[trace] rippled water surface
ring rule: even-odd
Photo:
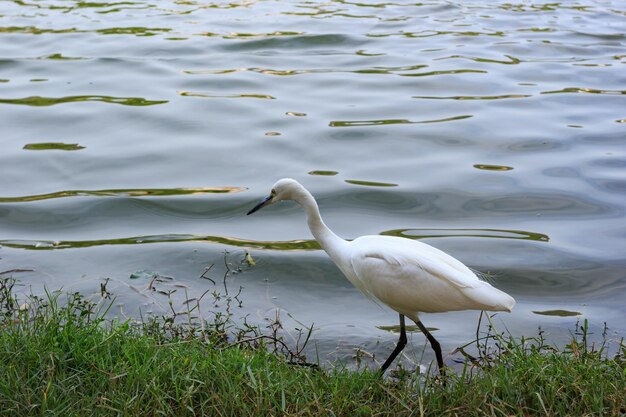
[[[606,320],[613,335],[624,335],[626,306],[626,3],[619,1],[536,2],[438,1],[427,2],[271,1],[138,1],[8,0],[0,2],[0,271],[29,270],[10,273],[38,292],[45,286],[97,294],[105,277],[122,314],[167,310],[167,297],[148,288],[151,272],[175,278],[164,283],[177,303],[205,292],[213,283],[200,277],[208,265],[216,264],[209,274],[219,287],[224,273],[224,250],[234,271],[247,249],[257,263],[227,277],[232,292],[242,286],[243,307],[236,314],[261,322],[280,309],[286,328],[314,325],[321,360],[348,359],[356,346],[384,357],[394,345],[397,314],[374,305],[354,290],[312,239],[300,209],[288,202],[248,217],[244,215],[279,177],[296,177],[316,195],[327,224],[348,240],[364,234],[387,234],[422,240],[447,251],[475,269],[490,273],[493,283],[519,300],[513,314],[498,314],[495,323],[515,335],[534,335],[539,325],[554,342],[568,338],[577,319],[587,318],[597,333]],[[474,336],[478,312],[424,315],[448,354]],[[424,338],[414,333],[409,359],[420,361]]]

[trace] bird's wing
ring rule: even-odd
[[[369,236],[353,240],[350,261],[358,286],[396,310],[410,316],[410,312],[438,312],[471,309],[481,309],[493,311],[511,311],[516,301],[512,297],[481,280],[466,266],[451,256],[427,244],[402,238],[382,236]]]
[[[480,285],[481,281],[468,267],[453,257],[438,249],[424,243],[398,238],[381,240],[374,245],[369,242],[353,252],[352,264],[356,271],[356,265],[372,267],[380,273],[392,274],[396,276],[422,276],[443,281],[458,288],[472,288]]]
[[[361,290],[374,296],[386,304],[399,311],[418,311],[429,312],[459,310],[471,308],[477,308],[477,304],[471,301],[468,296],[484,284],[465,265],[445,253],[425,244],[403,239],[386,239],[381,236],[374,239],[356,239],[350,261]]]

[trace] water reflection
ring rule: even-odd
[[[51,34],[84,33],[89,32],[93,32],[104,35],[123,35],[146,36],[153,36],[171,31],[171,29],[167,28],[130,27],[115,27],[92,30],[83,30],[72,27],[72,28],[57,29],[43,28],[32,26],[6,26],[4,27],[0,27],[0,33],[24,33],[36,35]]]
[[[617,90],[597,89],[591,88],[573,87],[568,88],[564,88],[559,90],[547,91],[541,92],[541,94],[550,94],[573,93],[599,94],[618,95],[622,95],[626,94],[626,90]]]
[[[406,31],[383,33],[369,33],[365,36],[377,38],[395,37],[418,38],[425,38],[450,35],[455,36],[470,36],[474,37],[485,36],[494,36],[501,37],[505,36],[505,33],[500,31],[490,32],[466,31],[456,31],[452,30],[448,31],[434,30],[424,30],[418,32]]]
[[[224,51],[233,52],[242,52],[255,51],[265,49],[282,49],[291,50],[296,49],[317,48],[332,45],[336,47],[351,45],[358,45],[362,43],[356,40],[356,37],[350,35],[337,33],[319,34],[312,35],[310,34],[297,35],[287,34],[286,36],[279,33],[274,36],[272,33],[258,34],[258,36],[244,36],[245,41],[239,41],[243,38],[235,33],[234,35],[221,35],[228,40],[229,36],[232,40],[223,44],[220,49]]]
[[[272,37],[293,36],[304,35],[304,32],[286,31],[272,31],[274,32],[260,33],[247,33],[231,32],[227,34],[221,35],[224,39],[238,39],[242,38],[245,39],[249,39],[268,38]],[[206,32],[202,34],[209,37],[209,33]],[[216,34],[210,34],[216,36],[220,36]]]
[[[95,8],[96,9],[101,9],[111,7],[115,7],[114,11],[126,9],[136,10],[141,9],[147,9],[153,7],[141,1],[128,1],[106,2],[80,1],[67,2],[67,4],[52,3],[52,4],[27,2],[23,0],[12,0],[16,5],[41,9],[59,10],[66,13],[74,10]],[[112,10],[106,11],[97,10],[96,13],[104,13],[109,12]]]
[[[473,73],[484,74],[488,71],[471,69],[461,69],[439,70],[423,72],[410,72],[419,69],[427,68],[429,65],[418,65],[395,67],[378,67],[347,69],[325,68],[293,69],[284,69],[258,68],[254,67],[250,68],[223,69],[215,70],[184,70],[183,72],[190,75],[220,75],[247,72],[251,72],[265,75],[284,76],[291,76],[307,74],[347,73],[369,75],[393,75],[409,77],[424,77],[442,75],[465,74]]]
[[[400,333],[401,329],[399,325],[390,325],[388,326],[376,326],[378,329],[396,334]],[[405,328],[406,332],[420,332],[421,334],[421,330],[415,325],[405,325]],[[433,332],[439,330],[438,328],[431,327],[427,327],[428,332]]]
[[[413,96],[413,98],[422,99],[447,100],[489,100],[512,99],[516,99],[532,97],[532,95],[520,94],[503,94],[505,95],[481,96],[450,96],[446,97],[440,96]]]
[[[580,173],[575,169],[567,167],[554,167],[543,170],[543,174],[550,177],[569,178],[580,178]]]
[[[188,97],[211,98],[243,98],[266,99],[275,99],[277,98],[270,95],[262,94],[238,94],[224,95],[220,95],[205,93],[186,91],[182,91],[178,93],[182,96]]]
[[[549,242],[549,236],[545,234],[520,230],[492,229],[473,229],[469,228],[459,229],[438,229],[414,228],[412,229],[398,229],[386,231],[380,234],[385,235],[403,237],[413,239],[449,237],[472,237],[487,238],[510,239],[532,240],[536,241],[545,242]]]
[[[320,250],[319,244],[314,239],[283,241],[262,241],[221,236],[178,234],[167,234],[165,235],[153,235],[111,239],[68,241],[61,240],[55,241],[31,240],[0,240],[0,245],[17,249],[40,250],[71,249],[110,245],[137,245],[157,243],[202,242],[222,244],[236,247],[280,251],[297,251]],[[484,229],[397,229],[385,231],[380,233],[382,235],[402,237],[412,239],[417,239],[441,237],[468,237],[535,240],[545,242],[549,240],[548,236],[543,234],[516,230]]]
[[[569,149],[570,145],[550,139],[540,140],[542,139],[535,139],[531,140],[518,141],[507,146],[507,149],[517,152],[542,152],[556,150],[561,150],[563,151]]]
[[[481,57],[475,57],[459,55],[451,55],[451,56],[440,58],[437,60],[458,59],[465,59],[470,60],[475,62],[486,63],[491,63],[509,65],[516,65],[524,62],[520,59],[509,55],[504,55],[508,60],[503,60],[493,59]]]
[[[67,103],[92,101],[124,105],[129,106],[149,106],[168,103],[168,100],[148,100],[144,98],[136,97],[120,97],[91,95],[82,95],[84,96],[50,97],[32,96],[28,97],[13,99],[0,98],[0,104],[26,105],[29,106],[50,106]]]
[[[616,210],[609,205],[595,201],[589,198],[586,200],[574,196],[551,194],[533,194],[529,193],[525,195],[514,195],[481,199],[470,199],[465,202],[463,206],[464,210],[471,212],[478,211],[484,211],[493,214],[510,214],[514,213],[519,214],[523,213],[549,215],[557,216],[562,219],[566,217],[578,215],[592,216],[605,215],[612,213]]]
[[[587,179],[587,182],[597,189],[605,192],[618,194],[622,194],[626,193],[626,180],[618,179],[611,180],[609,179]]]
[[[0,197],[0,203],[18,203],[69,197],[88,196],[117,196],[134,197],[191,195],[217,193],[233,193],[243,191],[247,189],[243,187],[206,187],[204,188],[178,188],[146,189],[115,189],[93,190],[67,190],[44,194],[10,197]]]
[[[392,119],[370,120],[348,121],[333,121],[329,122],[329,127],[351,127],[374,126],[386,125],[405,124],[417,124],[438,123],[454,121],[466,119],[473,117],[472,115],[460,115],[451,117],[439,119],[417,121],[413,121],[406,119]]]
[[[72,249],[116,245],[139,245],[159,243],[203,242],[255,249],[290,251],[296,250],[300,251],[305,250],[317,250],[321,249],[318,243],[314,240],[272,241],[257,241],[219,236],[197,235],[173,234],[161,235],[141,236],[112,239],[89,240],[75,241],[40,241],[18,240],[0,240],[0,245],[8,248],[34,250],[47,250]]]

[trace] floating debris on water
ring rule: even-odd
[[[483,170],[498,171],[509,171],[514,169],[513,167],[509,166],[500,165],[484,164],[474,164],[473,167],[479,169]]]
[[[394,187],[399,185],[394,183],[375,182],[371,181],[351,180],[345,180],[345,182],[350,184],[357,185],[365,186],[384,187]]]
[[[338,171],[326,170],[314,170],[308,172],[309,175],[328,176],[334,176],[338,174]]]
[[[582,313],[574,311],[563,310],[559,309],[554,309],[556,310],[533,311],[534,314],[550,316],[567,317],[578,316],[582,314]]]
[[[74,151],[78,150],[85,149],[85,147],[78,144],[69,144],[58,142],[45,142],[43,143],[33,143],[24,145],[22,149],[29,150],[53,150]]]

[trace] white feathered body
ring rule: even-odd
[[[405,238],[379,235],[360,237],[348,243],[349,250],[343,252],[349,254],[338,259],[331,255],[339,267],[349,280],[367,296],[376,299],[412,319],[417,320],[420,312],[429,313],[472,309],[494,311],[511,311],[516,302],[512,297],[481,280],[464,264],[442,251],[427,244]]]
[[[351,282],[367,296],[383,303],[400,313],[418,322],[418,313],[423,312],[430,313],[463,310],[511,311],[516,302],[512,297],[481,280],[464,264],[442,251],[424,243],[401,237],[375,235],[360,237],[350,242],[335,235],[323,222],[315,199],[303,186],[293,179],[285,178],[276,182],[270,195],[247,214],[251,214],[265,205],[284,200],[293,200],[302,206],[306,213],[308,226],[317,241]]]
[[[351,282],[367,296],[383,303],[400,313],[401,335],[395,350],[381,367],[381,374],[385,371],[404,347],[406,340],[404,316],[411,318],[425,334],[434,350],[440,371],[444,376],[444,364],[440,345],[420,321],[419,312],[431,313],[464,310],[512,311],[516,301],[507,294],[482,281],[465,265],[451,256],[427,244],[406,238],[380,235],[360,237],[350,242],[334,234],[323,222],[316,200],[303,186],[293,179],[285,178],[275,182],[270,194],[246,214],[251,214],[267,205],[286,200],[294,200],[305,210],[309,229],[319,244]]]

